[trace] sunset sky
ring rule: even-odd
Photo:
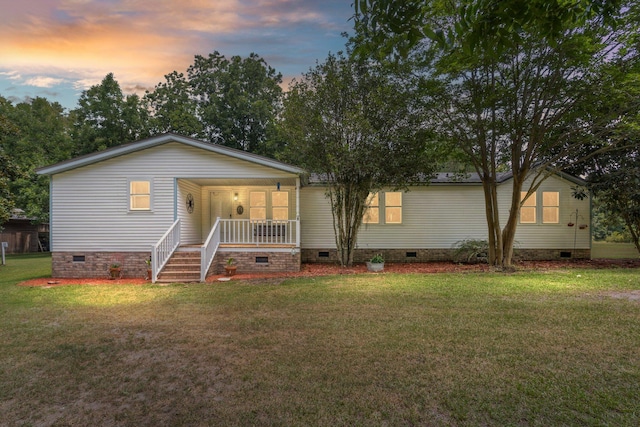
[[[143,94],[145,89],[151,89],[172,71],[185,72],[197,53],[204,56],[216,50],[228,57],[238,55],[245,57],[253,51],[264,58],[268,64],[283,74],[285,83],[307,71],[318,60],[323,61],[328,53],[343,50],[346,43],[341,32],[351,32],[352,0],[0,0],[0,95],[16,103],[30,97],[40,96],[60,103],[68,109],[74,108],[82,91],[100,82],[108,72],[113,72],[124,92]]]

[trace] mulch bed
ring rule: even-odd
[[[346,268],[334,264],[303,264],[300,272],[272,273],[240,273],[231,278],[235,281],[244,281],[293,278],[298,277],[310,277],[347,274],[362,274],[367,273],[366,264],[359,264]],[[584,260],[542,261],[526,261],[514,263],[516,270],[534,271],[542,271],[567,268],[592,268],[596,269],[613,268],[640,268],[640,258],[638,259],[606,259]],[[486,264],[458,264],[451,262],[429,262],[425,263],[385,263],[384,273],[411,273],[420,274],[462,272],[482,272],[493,271],[493,268]],[[143,279],[127,278],[114,280],[110,279],[94,279],[38,278],[19,283],[18,286],[30,286],[49,287],[69,285],[136,285],[149,284],[148,280]],[[207,277],[207,283],[215,282],[223,276],[219,275]]]

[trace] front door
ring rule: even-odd
[[[232,209],[231,196],[229,191],[219,191],[217,192],[210,192],[210,227],[213,225],[218,217],[222,219],[232,219]]]
[[[210,213],[209,232],[216,221],[218,217],[222,219],[232,219],[232,210],[231,193],[228,191],[216,191],[214,192],[210,192]]]

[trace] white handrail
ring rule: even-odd
[[[220,243],[220,218],[217,219],[208,236],[204,244],[201,248],[201,259],[200,282],[205,282],[208,270],[214,258]]]
[[[220,219],[220,242],[231,244],[245,244],[266,245],[273,244],[294,245],[299,248],[299,220],[273,220],[269,219],[261,220],[231,219]]]
[[[152,283],[156,283],[158,274],[168,261],[180,244],[180,219],[177,219],[155,245],[152,246],[151,258],[152,278]]]

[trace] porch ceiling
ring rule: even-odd
[[[242,179],[234,178],[236,179],[216,178],[182,178],[200,186],[235,186],[239,187],[244,186],[277,186],[278,181],[281,186],[296,186],[296,178],[248,178]]]

